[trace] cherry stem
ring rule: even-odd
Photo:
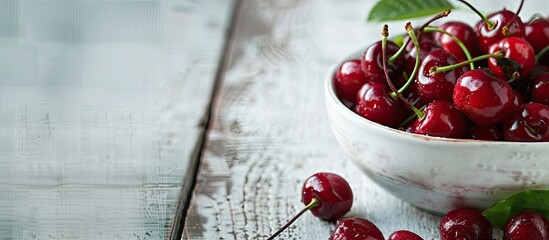
[[[454,35],[442,29],[431,27],[426,27],[425,30],[425,32],[437,32],[442,33],[449,36],[450,37],[458,44],[466,56],[467,58],[467,60],[471,60],[472,58],[470,53],[467,48],[459,38],[458,38]],[[470,65],[471,70],[473,70],[475,68],[473,62],[471,62]]]
[[[320,205],[320,201],[316,198],[312,198],[311,202],[307,205],[296,215],[281,228],[276,232],[270,236],[267,240],[271,240],[273,239],[286,229],[288,227],[303,214],[312,208],[317,206]]]
[[[466,5],[477,14],[488,27],[489,31],[490,30],[494,28],[494,24],[490,21],[481,13],[474,7],[470,4],[467,2],[463,0],[456,0],[460,2],[461,2]]]
[[[420,39],[424,28],[425,28],[430,24],[435,21],[444,17],[448,16],[451,12],[451,10],[449,9],[436,15],[424,23],[417,31],[417,36],[418,42]],[[404,46],[408,45],[411,40],[411,38],[410,38],[403,44]]]
[[[517,11],[513,17],[509,22],[507,22],[505,26],[503,26],[501,30],[503,35],[506,36],[510,35],[509,34],[508,25],[514,21],[517,17],[521,10],[523,6],[524,0],[521,0],[519,7]]]
[[[527,22],[528,23],[530,23],[537,19],[542,19],[542,20],[546,18],[541,14],[540,13],[536,13],[534,14],[533,14]]]
[[[429,69],[429,73],[433,75],[436,74],[453,70],[454,69],[468,65],[469,63],[478,61],[490,58],[494,58],[498,59],[502,57],[503,57],[503,53],[500,51],[497,52],[492,54],[487,54],[483,55],[458,63],[450,65],[444,66],[440,66],[438,67],[436,66]]]
[[[403,93],[410,86],[413,81],[418,70],[420,65],[420,51],[418,39],[416,37],[411,24],[407,24],[406,26],[406,30],[409,35],[411,40],[413,41],[416,52],[416,56],[414,68],[411,74],[407,79],[406,83],[399,89],[398,88],[398,93]],[[391,94],[397,94],[393,92],[392,92]]]
[[[399,125],[397,128],[399,128],[403,127],[409,123],[414,119],[417,117],[417,113],[411,115],[407,118],[400,124]],[[428,105],[425,105],[423,106],[422,107],[418,109],[422,111],[426,108],[426,106]],[[419,100],[419,99],[417,99],[414,104],[420,101]]]
[[[538,55],[537,53],[535,57],[536,58],[536,62],[539,62],[542,57],[548,52],[549,52],[549,46],[547,46],[544,48],[539,52],[538,51]]]
[[[383,67],[386,79],[387,82],[391,90],[397,95],[398,99],[399,99],[405,103],[410,109],[412,109],[420,119],[424,117],[424,113],[418,109],[402,96],[402,94],[398,91],[394,85],[392,80],[391,80],[387,70],[387,63],[386,48],[387,38],[389,34],[388,27],[387,23],[383,26],[382,35],[382,57]],[[412,24],[409,21],[406,25],[406,28],[408,32],[413,32]],[[411,37],[415,38],[415,35],[411,35]],[[396,100],[392,94],[391,96]],[[415,42],[417,42],[417,39],[415,39]]]
[[[422,33],[424,28],[426,27],[431,23],[441,18],[448,16],[451,12],[451,10],[449,9],[436,15],[423,24],[419,30],[418,31],[417,39],[419,39]],[[396,53],[389,58],[389,63],[393,63],[404,51],[406,47],[412,39],[410,37],[400,48]]]
[[[394,54],[388,59],[389,63],[393,63],[404,51],[406,48],[406,44],[403,44],[395,54]]]
[[[515,71],[515,73],[514,71],[511,77],[507,82],[510,84],[516,80],[520,78],[520,76],[521,76],[519,72]]]

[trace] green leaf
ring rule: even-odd
[[[534,211],[540,213],[547,219],[549,219],[549,190],[528,190],[512,196],[495,204],[481,213],[482,215],[490,221],[492,225],[504,230],[507,223],[511,218],[520,213],[527,210]]]
[[[454,9],[454,6],[446,0],[379,0],[369,12],[367,20],[378,22],[383,21],[402,20],[427,16],[432,16],[449,9]]]

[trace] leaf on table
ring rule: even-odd
[[[427,16],[431,16],[449,9],[454,9],[455,7],[446,0],[379,0],[369,12],[367,20],[370,21],[380,22],[381,21],[402,20]]]
[[[481,213],[482,215],[490,221],[492,225],[504,230],[507,223],[511,218],[520,213],[527,210],[537,212],[541,214],[546,218],[549,219],[549,190],[528,190],[512,196],[495,204]]]

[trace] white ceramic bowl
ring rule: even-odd
[[[338,68],[344,60],[360,58],[364,50],[363,48],[334,63],[325,77],[326,104],[329,121],[334,134],[341,147],[354,163],[375,182],[395,196],[420,208],[439,214],[443,214],[454,208],[463,207],[486,208],[498,201],[525,189],[549,189],[549,143],[497,142],[431,137],[408,133],[386,127],[363,118],[346,107],[337,97],[334,90],[333,79]]]

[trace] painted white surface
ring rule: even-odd
[[[0,239],[166,239],[170,233],[192,153],[204,128],[200,125],[206,112],[232,6],[230,1],[56,1],[7,0],[0,3]]]

